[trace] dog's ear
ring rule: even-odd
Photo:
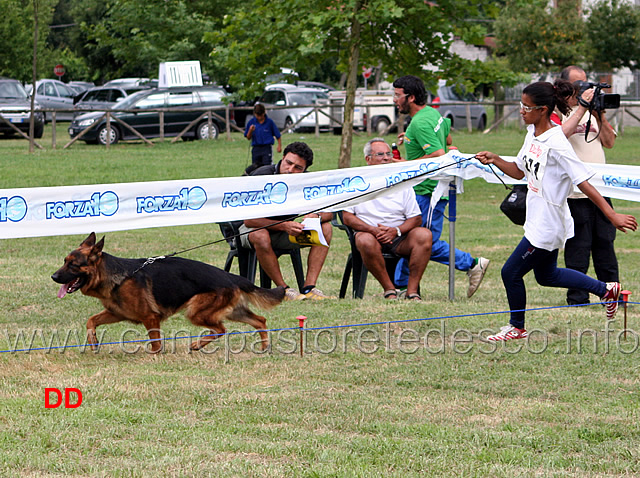
[[[93,232],[79,245],[81,246],[92,247],[95,245],[96,241],[96,237],[95,232]]]
[[[93,252],[99,254],[102,252],[104,244],[105,236],[103,236],[98,243],[97,242],[93,248]]]
[[[88,259],[90,263],[94,263],[100,260],[102,256],[102,251],[104,244],[104,235],[103,238],[92,246],[89,253],[88,258]]]

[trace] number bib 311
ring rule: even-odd
[[[528,188],[530,192],[532,192],[541,197],[542,197],[542,182],[548,158],[549,147],[542,144],[535,139],[533,139],[523,157],[524,166],[527,171]]]

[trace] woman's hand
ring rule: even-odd
[[[488,151],[483,151],[476,153],[475,158],[483,164],[488,165],[494,165],[510,177],[520,180],[524,177],[524,172],[520,170],[515,162],[506,161],[496,154]]]
[[[475,158],[479,160],[482,164],[494,164],[497,159],[500,159],[499,155],[496,154],[488,151],[482,151],[477,153],[476,152]]]
[[[629,230],[636,231],[637,229],[637,222],[635,217],[631,215],[616,213],[611,222],[617,229],[625,233]]]

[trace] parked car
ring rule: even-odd
[[[267,86],[263,94],[257,102],[264,104],[268,108],[268,116],[273,120],[279,129],[283,129],[290,130],[297,121],[311,111],[313,108],[293,108],[294,106],[303,105],[328,104],[328,95],[320,89],[281,83]],[[316,128],[316,113],[312,112],[301,121],[295,128],[297,130]],[[330,121],[328,117],[320,113],[318,119],[320,128],[325,129],[329,129]],[[292,108],[269,109],[275,106],[288,106]]]
[[[73,109],[73,100],[77,92],[64,83],[60,81],[52,79],[37,80],[35,98],[39,105],[44,109]],[[66,112],[56,112],[56,120],[72,120],[74,115],[72,111]],[[44,112],[46,121],[52,119],[52,112]]]
[[[25,133],[29,133],[31,114],[31,99],[20,82],[16,80],[5,78],[0,78],[0,114],[12,124]],[[39,111],[34,111],[34,138],[42,138],[45,123],[43,113]],[[11,136],[18,133],[3,121],[0,121],[0,132],[5,136]],[[36,108],[40,107],[36,102]]]
[[[320,89],[326,92],[333,91],[337,89],[333,87],[320,82],[310,81],[299,80],[294,83],[298,86],[301,86],[313,88]]]
[[[67,85],[71,87],[78,92],[78,94],[82,93],[96,86],[95,85],[95,84],[91,82],[79,81],[70,81]]]
[[[164,108],[164,136],[169,137],[177,136],[181,131],[206,111],[192,109],[210,106],[217,107],[213,111],[224,118],[225,114],[225,105],[222,100],[229,94],[221,87],[198,87],[154,88],[139,91],[121,100],[112,107],[113,110],[132,110],[127,112],[115,111],[111,114],[134,128],[146,138],[160,137],[160,125],[159,112],[150,110]],[[72,138],[76,136],[86,128],[92,126],[81,139],[87,143],[114,144],[120,140],[139,139],[135,134],[115,121],[111,121],[111,135],[109,139],[105,118],[100,119],[104,112],[91,112],[77,116],[67,130]],[[213,116],[212,121],[212,130],[209,134],[208,121],[205,117],[183,135],[183,139],[216,139],[224,126],[224,122]],[[232,115],[229,120],[234,123]]]
[[[467,127],[467,107],[463,104],[447,104],[451,102],[477,102],[478,100],[473,94],[466,92],[461,88],[456,86],[448,85],[441,80],[438,87],[437,94],[428,93],[428,102],[434,103],[433,107],[437,109],[443,117],[451,119],[452,128],[462,129]],[[469,105],[470,109],[470,117],[472,126],[479,130],[484,130],[487,123],[487,114],[483,105]]]
[[[153,88],[158,87],[158,79],[140,78],[121,78],[117,79],[111,80],[104,84],[104,86],[112,86],[124,88],[136,87],[140,87]]]
[[[114,86],[104,86],[92,88],[74,98],[75,109],[80,110],[89,111],[109,109],[119,101],[136,92],[148,88],[140,87],[128,87],[126,88]],[[82,114],[82,111],[75,113],[75,116]]]

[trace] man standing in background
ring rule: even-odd
[[[616,229],[598,208],[583,193],[569,195],[568,203],[574,222],[574,237],[566,241],[564,253],[565,267],[587,273],[591,256],[593,260],[595,273],[598,279],[604,282],[619,282],[619,269],[614,247]],[[571,113],[562,119],[562,128],[579,159],[587,163],[606,163],[604,148],[611,148],[615,145],[616,133],[606,118],[605,111],[593,111],[595,121],[591,121],[587,136],[585,140],[586,125],[590,115],[588,108],[589,103],[593,97],[594,91],[592,87],[581,94],[580,91],[570,99]],[[572,64],[562,71],[560,77],[573,83],[578,81],[587,82],[586,71]],[[589,294],[583,290],[569,289],[567,293],[567,304],[572,305],[589,303]],[[610,198],[604,198],[611,204]]]
[[[251,141],[252,147],[252,165],[248,167],[245,173],[249,174],[254,170],[261,166],[272,164],[272,147],[274,143],[274,136],[278,142],[277,151],[278,153],[282,152],[281,133],[273,121],[266,114],[265,106],[261,104],[256,104],[253,111],[253,117],[246,124],[244,136]]]
[[[404,143],[408,161],[440,156],[446,154],[451,143],[450,129],[451,125],[450,121],[442,117],[436,109],[426,106],[427,95],[424,84],[419,77],[408,75],[394,80],[394,102],[401,113],[410,115],[412,119],[406,133],[399,135],[399,144]],[[414,187],[416,198],[422,212],[422,226],[431,229],[433,241],[431,255],[431,260],[448,265],[450,247],[448,243],[440,239],[443,227],[444,213],[448,198],[440,198],[435,207],[430,208],[432,194],[437,184],[435,180],[428,179]],[[475,258],[467,252],[455,248],[455,269],[468,272],[469,284],[467,296],[471,297],[476,291],[481,283],[490,261],[482,257]],[[397,286],[404,287],[408,279],[408,266],[405,260],[401,260],[396,271],[395,281]]]

